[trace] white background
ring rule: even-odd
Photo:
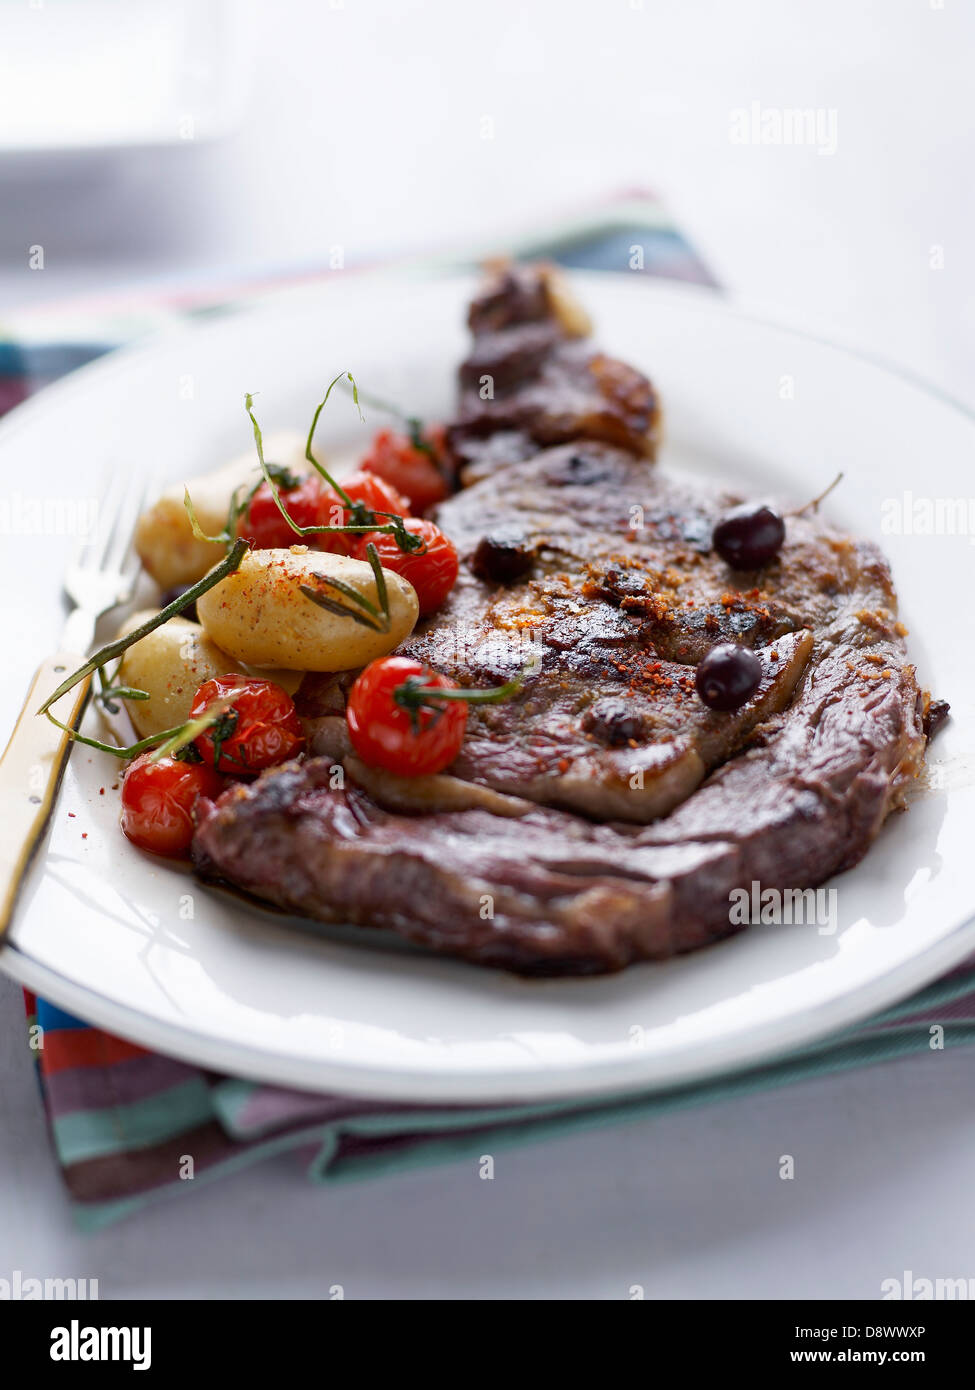
[[[971,74],[975,57],[975,4],[964,0],[723,0],[576,0],[560,3],[345,0],[345,5],[259,0],[254,91],[235,135],[131,151],[0,157],[0,315],[82,290],[105,291],[151,277],[320,260],[341,243],[348,262],[480,243],[632,186],[655,186],[731,293],[748,306],[889,359],[975,406],[975,202]],[[971,1053],[939,1054],[499,1156],[493,1183],[455,1166],[332,1191],[307,1189],[291,1158],[168,1203],[91,1238],[75,1235],[50,1152],[24,1037],[18,990],[0,983],[0,1276],[99,1277],[103,1295],[313,1297],[341,1283],[348,1297],[625,1297],[635,1284],[649,1297],[877,1297],[885,1277],[975,1277],[971,1175],[975,1168],[975,1067]],[[751,104],[836,110],[837,151],[732,144],[731,113]],[[28,246],[45,246],[45,271],[27,270]],[[778,1179],[781,1154],[796,1157],[795,1181]],[[58,0],[46,0],[45,23],[58,23]],[[481,139],[481,117],[493,117],[494,139]],[[48,103],[58,92],[26,84]]]

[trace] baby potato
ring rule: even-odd
[[[139,737],[144,738],[186,721],[197,689],[202,683],[219,675],[236,672],[264,677],[264,672],[248,671],[207,637],[201,625],[177,616],[129,647],[122,657],[117,683],[147,691],[149,700],[124,700],[124,706]],[[300,673],[273,673],[272,678],[292,695],[300,680]],[[120,636],[131,632],[153,616],[152,610],[133,614],[120,629]]]
[[[194,538],[184,503],[184,484],[179,484],[167,490],[137,521],[134,539],[135,548],[145,568],[163,589],[192,583],[201,578],[220,558],[220,546]],[[190,479],[186,484],[193,502],[200,528],[208,535],[218,535],[226,524],[232,493],[238,485],[250,485],[259,480],[256,452],[252,449],[216,471]],[[301,475],[311,467],[304,458],[304,438],[295,432],[283,431],[267,435],[264,446],[265,458]]]
[[[203,681],[242,668],[205,635],[202,626],[177,616],[127,649],[121,660],[118,682],[149,692],[149,700],[128,700],[123,703],[137,733],[143,738],[186,721],[196,691]],[[126,635],[154,615],[150,612],[135,613],[123,626],[120,635]]]
[[[381,631],[319,606],[300,589],[303,584],[363,617],[367,612],[325,581],[333,578],[351,587],[379,609],[375,575],[367,562],[297,546],[291,548],[248,551],[237,570],[199,598],[197,612],[209,638],[238,660],[265,668],[325,672],[359,668],[391,651],[411,633],[418,616],[417,593],[407,581],[391,571],[383,570],[389,602],[389,631]]]

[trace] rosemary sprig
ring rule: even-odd
[[[292,531],[298,536],[328,533],[356,534],[379,533],[392,535],[400,549],[406,553],[422,553],[426,548],[423,539],[406,530],[402,515],[382,511],[378,512],[369,509],[361,502],[352,500],[342,487],[313,455],[312,444],[317,422],[335,384],[345,376],[352,383],[354,399],[358,408],[358,389],[351,373],[342,373],[329,384],[324,397],[316,409],[306,444],[306,457],[336,494],[351,518],[350,524],[341,526],[320,525],[300,526],[290,515],[280,495],[278,484],[264,458],[262,432],[253,410],[253,393],[245,394],[245,408],[251,420],[261,472],[270,489],[276,506]],[[388,523],[381,523],[380,517],[388,517]]]
[[[227,544],[230,540],[230,522],[229,518],[225,530],[216,536],[212,536],[205,533],[200,525],[189,489],[184,484],[184,508],[187,514],[193,536],[197,540],[215,544]],[[237,489],[231,498],[231,513],[234,509]]]
[[[149,692],[123,685],[107,685],[103,684],[101,688],[94,696],[110,714],[115,715],[120,711],[116,700],[130,700],[143,701],[151,698]]]
[[[300,591],[316,605],[337,616],[347,617],[360,624],[380,633],[388,633],[390,626],[390,612],[386,582],[375,546],[371,542],[367,546],[367,555],[375,577],[379,607],[352,586],[333,577],[315,576],[323,584],[336,590],[364,611],[351,608],[308,584],[300,584]]]
[[[441,476],[446,477],[446,472],[442,461],[434,448],[425,436],[425,425],[421,418],[409,414],[400,407],[372,393],[359,389],[356,404],[360,400],[364,403],[399,420],[406,430],[412,448],[427,455]]]
[[[260,468],[264,479],[268,484],[277,507],[291,529],[298,535],[331,530],[341,530],[345,528],[319,527],[302,527],[292,519],[281,499],[276,482],[264,457],[262,432],[253,410],[253,393],[247,392],[245,396],[245,408],[251,421]],[[307,440],[305,455],[320,475],[339,497],[345,507],[351,510],[357,506],[341,486],[314,456],[311,447],[318,420],[337,381],[346,374],[356,390],[351,373],[342,373],[329,384],[324,397],[316,409]]]
[[[215,701],[209,706],[204,714],[179,726],[168,740],[159,747],[153,755],[153,762],[167,756],[177,757],[194,742],[197,737],[211,727],[218,726],[224,721],[229,713],[234,716],[233,723],[236,727],[236,711],[232,707],[232,697],[225,697]],[[220,746],[215,735],[215,746],[214,767],[219,760]]]
[[[387,621],[387,631],[390,612],[389,607],[388,592],[385,578],[376,547],[373,543],[369,542],[366,548],[367,558],[370,565],[372,567],[381,608]]]
[[[239,713],[229,700],[221,702],[223,707],[213,729],[213,767],[217,768],[223,753],[223,746],[232,737],[236,730],[239,722]],[[244,756],[234,757],[228,753],[229,760],[239,763],[242,767],[246,767]]]
[[[351,384],[353,400],[361,421],[363,418],[360,405],[358,386],[350,372],[341,372],[329,384],[322,400],[318,405],[313,416],[306,443],[305,457],[315,468],[320,475],[337,493],[345,505],[352,510],[356,505],[341,486],[315,457],[312,451],[312,444],[319,419],[329,399],[332,390],[339,381],[345,379]]]
[[[216,704],[198,719],[156,733],[128,746],[113,745],[84,735],[59,720],[48,710],[44,711],[48,720],[62,730],[68,733],[72,740],[122,759],[126,760],[151,749],[155,749],[153,761],[167,755],[176,755],[178,751],[190,743],[202,732],[221,717],[223,710],[216,710]]]
[[[116,701],[120,699],[126,699],[145,700],[150,698],[149,693],[135,688],[113,684],[119,674],[121,662],[109,677],[105,665],[98,669],[99,690],[93,694],[93,698],[101,703],[106,711],[116,716],[119,712],[119,707]]]
[[[361,613],[307,585],[300,585],[300,591],[311,601],[321,608],[338,617],[348,618],[357,623],[378,632],[383,632],[387,630],[376,617],[365,613]],[[356,592],[345,585],[335,585],[350,596]],[[356,596],[361,602],[365,602],[361,596]]]
[[[208,543],[232,546],[237,538],[237,524],[239,519],[247,510],[254,496],[266,477],[271,477],[277,487],[290,490],[300,485],[300,479],[285,466],[267,462],[264,466],[264,475],[247,488],[245,484],[239,484],[232,492],[224,530],[215,536],[207,535],[200,525],[189,490],[184,485],[184,505],[194,538]]]
[[[248,548],[246,540],[238,539],[228,555],[203,578],[167,606],[131,632],[101,648],[79,668],[64,680],[39,708],[37,714],[47,714],[53,704],[87,677],[121,655],[130,647],[184,609],[237,569]]]

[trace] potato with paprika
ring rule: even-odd
[[[238,569],[200,597],[196,608],[208,638],[238,661],[270,670],[334,671],[356,669],[395,649],[412,632],[419,610],[416,592],[407,580],[383,568],[389,615],[384,614],[375,575],[369,562],[298,546],[286,549],[253,550],[244,556]]]

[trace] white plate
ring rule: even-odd
[[[50,836],[30,875],[2,966],[15,977],[93,1022],[145,1044],[222,1070],[308,1088],[423,1100],[488,1102],[666,1087],[772,1057],[886,1006],[940,974],[974,948],[972,713],[975,669],[968,612],[973,549],[968,535],[881,535],[882,503],[907,491],[933,499],[965,496],[975,447],[975,423],[959,409],[889,371],[821,343],[747,318],[705,292],[661,288],[640,278],[574,276],[607,349],[651,372],[666,402],[668,438],[661,466],[720,476],[744,492],[776,490],[807,500],[841,467],[847,477],[827,508],[840,523],[883,542],[893,562],[921,679],[953,705],[954,719],[932,748],[931,772],[908,814],[893,817],[861,866],[837,879],[840,930],[828,936],[814,926],[762,927],[684,959],[595,980],[532,982],[405,950],[369,932],[301,931],[133,851],[118,832],[114,760],[79,747],[72,757]],[[105,462],[184,478],[248,446],[242,393],[255,390],[264,428],[301,424],[333,372],[350,367],[362,384],[432,418],[449,411],[470,283],[461,278],[423,283],[362,277],[333,284],[93,365],[19,409],[0,428],[0,455],[6,496],[32,497],[71,503],[93,496]],[[2,546],[9,680],[2,709],[11,722],[34,663],[58,638],[58,582],[70,538],[13,534]],[[347,402],[337,402],[324,423],[336,443],[365,437]]]

